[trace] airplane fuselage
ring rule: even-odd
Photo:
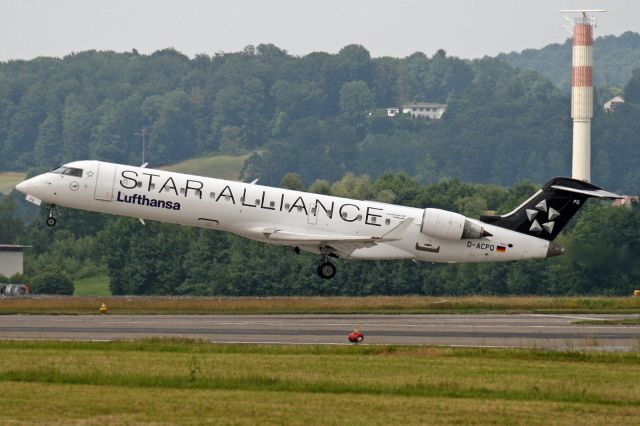
[[[429,235],[424,225],[425,209],[368,201],[357,200],[158,170],[96,161],[79,161],[64,165],[73,172],[50,172],[35,177],[18,185],[17,189],[37,203],[41,200],[45,204],[230,232],[251,239],[268,243],[293,246],[309,252],[325,254],[335,247],[339,257],[355,259],[409,259],[432,262],[477,262],[508,261],[548,257],[551,242],[465,217],[467,222],[482,227],[485,236],[478,238],[442,238],[442,232]],[[371,237],[372,244],[350,243],[346,238]],[[294,235],[279,239],[273,235]]]

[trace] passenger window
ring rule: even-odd
[[[289,210],[290,206],[290,205],[289,203],[285,203],[285,209],[288,210]]]
[[[260,200],[258,199],[255,200],[255,205],[258,206],[260,205]]]
[[[210,192],[210,198],[213,199],[215,198],[215,194],[214,192]]]
[[[151,183],[149,187],[150,191],[151,190],[155,189],[156,185],[153,183]]]
[[[390,221],[391,222],[389,218],[388,218],[386,219],[385,220],[385,225],[390,225]]]
[[[179,193],[181,194],[179,195],[183,195],[185,194],[185,190],[184,188],[180,188]]]
[[[269,203],[270,207],[275,207],[275,203],[276,202],[272,201]]]
[[[142,181],[138,181],[136,186],[139,188],[143,187],[142,186]]]
[[[359,221],[362,219],[362,215],[360,214],[358,214],[356,219]]]

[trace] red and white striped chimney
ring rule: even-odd
[[[571,115],[573,119],[573,145],[572,178],[590,182],[591,143],[591,122],[593,115],[593,44],[592,19],[584,16],[576,18],[573,29],[572,92]]]

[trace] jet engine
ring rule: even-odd
[[[439,209],[428,208],[424,210],[421,228],[421,233],[434,237],[453,240],[468,239],[478,239],[492,235],[481,226],[468,220],[466,217],[460,214]]]

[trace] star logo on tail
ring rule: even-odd
[[[552,234],[554,227],[554,220],[561,215],[558,211],[547,206],[547,201],[544,199],[536,205],[534,209],[526,209],[526,212],[528,219],[531,223],[529,230],[530,232],[541,233],[543,230],[550,234]],[[546,214],[546,220],[541,224],[544,219],[542,218],[545,212]]]

